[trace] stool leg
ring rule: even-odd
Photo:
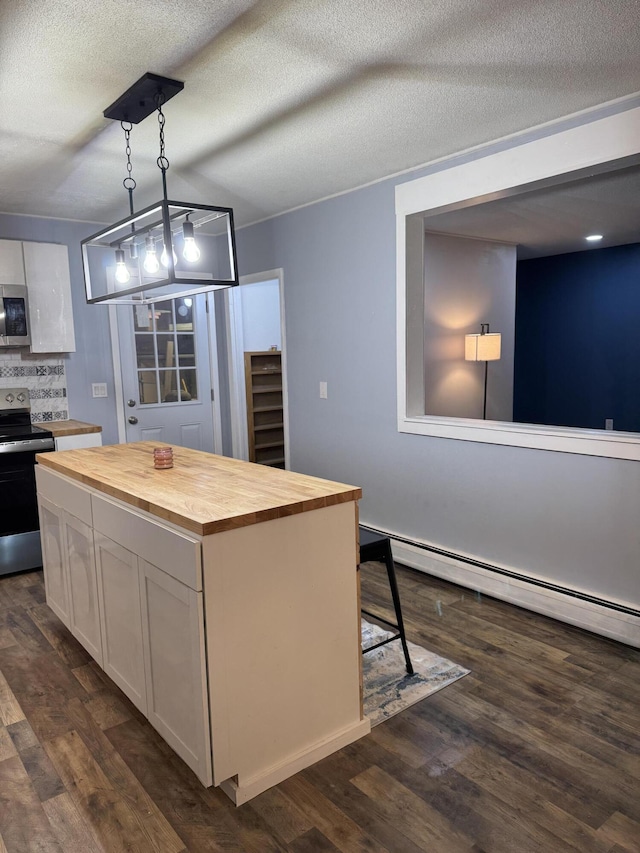
[[[385,551],[385,561],[391,593],[396,615],[396,619],[406,663],[406,667],[408,675],[414,675],[414,670],[410,658],[406,639],[399,594],[395,573],[395,569],[391,547],[391,542],[387,540]]]

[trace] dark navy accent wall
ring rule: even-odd
[[[524,261],[517,264],[514,390],[514,421],[518,422],[605,429],[605,419],[612,418],[615,430],[640,431],[640,243]]]

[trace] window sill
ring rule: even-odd
[[[425,416],[398,417],[398,432],[442,438],[512,446],[544,450],[640,461],[640,434],[622,432],[558,427],[491,421],[475,421],[471,419]]]

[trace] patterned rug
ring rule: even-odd
[[[411,676],[407,675],[401,643],[397,640],[363,655],[363,675],[364,713],[370,719],[372,727],[468,674],[468,670],[421,647],[409,642],[408,647],[415,673]],[[362,647],[366,648],[393,634],[362,619]]]

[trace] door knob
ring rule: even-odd
[[[130,399],[126,402],[129,407],[133,407],[136,405],[136,401],[134,399]]]
[[[138,421],[137,417],[133,416],[129,416],[128,419],[129,424],[130,424],[134,425],[138,423]]]

